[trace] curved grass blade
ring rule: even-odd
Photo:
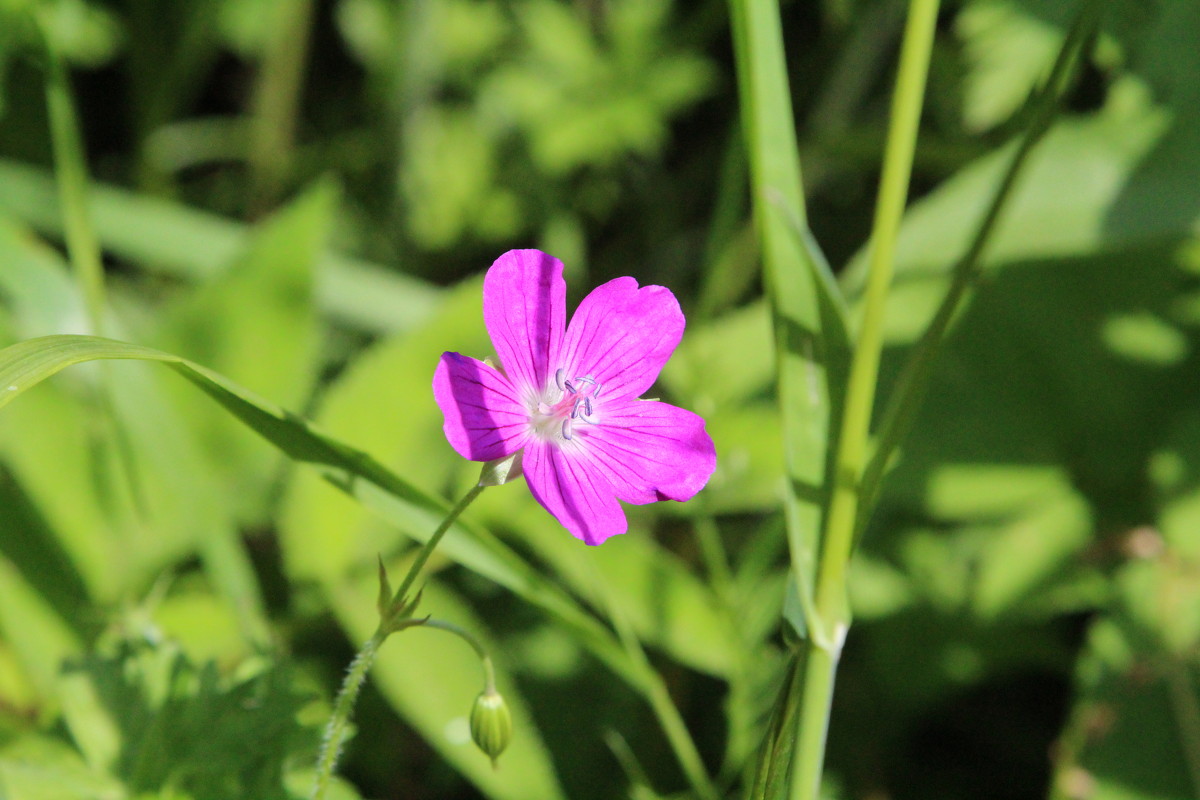
[[[405,481],[365,453],[320,433],[304,420],[261,399],[218,374],[184,358],[147,347],[92,336],[56,335],[31,339],[0,350],[0,409],[31,387],[71,365],[97,360],[137,360],[163,363],[203,391],[242,422],[294,460],[314,466],[325,479],[393,523],[418,541],[424,541],[446,512],[446,504]],[[566,594],[496,538],[461,522],[454,523],[439,549],[453,560],[505,587],[570,629],[591,652],[632,686],[643,688],[644,676],[605,627]]]

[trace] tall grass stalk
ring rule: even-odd
[[[863,317],[853,354],[832,475],[832,493],[823,531],[815,592],[815,617],[821,628],[808,636],[802,707],[799,714],[791,794],[792,800],[816,800],[819,796],[827,729],[837,665],[851,618],[846,589],[846,573],[856,531],[860,487],[868,455],[867,448],[882,345],[884,314],[892,276],[896,239],[907,196],[939,5],[938,0],[911,0],[903,41],[878,197],[869,246],[868,273]]]
[[[1089,0],[1081,5],[1040,92],[1030,103],[1029,122],[994,193],[991,201],[964,255],[953,267],[950,287],[926,330],[901,371],[880,421],[877,446],[863,477],[860,500],[859,529],[861,533],[869,509],[877,495],[890,459],[906,436],[920,407],[937,355],[955,317],[965,303],[978,275],[985,249],[1031,153],[1049,129],[1062,104],[1063,97],[1076,77],[1096,28],[1100,2]]]
[[[85,152],[76,114],[66,68],[53,45],[48,40],[44,51],[47,62],[45,90],[56,176],[65,239],[70,262],[83,295],[91,334],[104,335],[104,321],[106,302],[101,251],[89,216],[87,200],[88,180]]]

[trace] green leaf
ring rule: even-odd
[[[791,782],[791,768],[801,703],[803,680],[803,662],[797,656],[789,659],[787,666],[761,747],[748,797],[752,800],[782,800],[788,796]]]
[[[824,259],[808,231],[778,7],[769,0],[736,0],[731,6],[742,120],[751,167],[751,189],[763,260],[766,286],[772,313],[779,401],[782,414],[787,484],[785,504],[793,567],[799,586],[808,592],[814,584],[817,546],[827,483],[827,474],[840,402],[838,393],[845,384],[849,347],[841,296]]]
[[[187,355],[259,394],[273,398],[286,407],[303,407],[307,402],[317,375],[318,326],[313,307],[313,270],[324,248],[338,196],[334,186],[321,182],[256,229],[245,251],[217,276],[165,311],[165,323],[158,340],[164,350]],[[175,392],[173,404],[196,432],[217,477],[243,525],[262,523],[280,466],[278,453],[243,435],[238,424],[193,392]]]
[[[1070,577],[1083,569],[1079,564],[1084,550],[1091,542],[1093,523],[1088,505],[1074,491],[1048,500],[990,533],[978,560],[979,568],[973,599],[976,612],[987,619],[1021,606],[1037,607],[1039,591],[1062,585]],[[1049,608],[1051,614],[1061,609]]]
[[[80,759],[79,754],[63,741],[46,736],[27,734],[0,748],[0,785],[5,797],[14,800],[98,800],[124,796],[120,782],[100,771],[91,769]]]
[[[298,759],[308,760],[316,749],[319,733],[298,723],[297,713],[310,698],[296,689],[291,669],[286,665],[244,664],[240,677],[228,678],[221,676],[214,662],[194,663],[170,643],[120,642],[112,653],[90,655],[67,664],[62,675],[65,723],[92,767],[120,778],[132,794],[172,790],[191,797],[229,796],[284,800],[283,776],[288,765]]]
[[[94,182],[89,187],[89,214],[104,251],[160,274],[200,282],[220,273],[244,250],[248,226],[171,202],[154,199]],[[363,261],[328,252],[319,259],[316,271],[316,296],[321,309],[338,321],[368,331],[404,331],[427,317],[438,304],[439,290],[423,282]],[[0,211],[49,235],[62,236],[62,224],[53,178],[48,172],[16,161],[0,159],[0,184],[6,188],[0,195]]]
[[[956,20],[956,28],[963,45],[967,70],[963,78],[963,114],[965,127],[973,131],[984,131],[1004,122],[1025,103],[1053,62],[1063,36],[1062,31],[1033,13],[1023,10],[1015,0],[982,0],[965,5]]]

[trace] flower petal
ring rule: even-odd
[[[541,442],[534,439],[527,444],[523,457],[523,470],[533,497],[573,535],[589,545],[598,545],[611,536],[626,533],[627,519],[603,473],[598,473],[588,459],[579,457],[579,453],[562,449],[553,443]]]
[[[434,397],[444,416],[444,432],[452,447],[462,456],[470,460],[488,461],[510,455],[524,446],[529,430],[529,414],[518,399],[515,389],[505,376],[483,362],[452,352],[442,354],[435,372],[433,382]]]
[[[598,423],[581,429],[575,437],[594,469],[605,474],[619,499],[634,504],[643,504],[668,499],[685,502],[702,489],[715,469],[716,457],[713,441],[706,431],[704,419],[692,412],[658,401],[614,398],[604,401]]]
[[[483,300],[485,324],[505,372],[523,399],[542,392],[553,378],[564,331],[566,286],[561,261],[537,250],[511,250],[499,257],[488,271],[484,281]]]
[[[680,340],[684,329],[684,318],[674,295],[666,288],[659,286],[638,287],[637,281],[630,277],[621,277],[597,287],[581,303],[570,322],[563,346],[562,358],[568,377],[589,376],[601,384],[603,396],[636,397],[649,389]]]

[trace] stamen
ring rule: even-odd
[[[583,398],[576,398],[573,404],[572,410],[569,418],[573,420],[579,418],[579,408]]]
[[[573,384],[569,381],[562,381],[568,391],[572,394],[576,394],[578,391]]]
[[[602,384],[596,383],[594,389],[591,394],[592,397],[599,397],[602,389]]]
[[[558,389],[562,391],[564,387],[564,381],[565,369],[561,368],[556,370],[555,377],[556,384]]]
[[[565,419],[563,421],[561,430],[563,438],[566,440],[572,440],[572,432],[571,419]]]
[[[592,409],[591,397],[583,397],[584,411],[585,417],[591,417],[593,412]]]

